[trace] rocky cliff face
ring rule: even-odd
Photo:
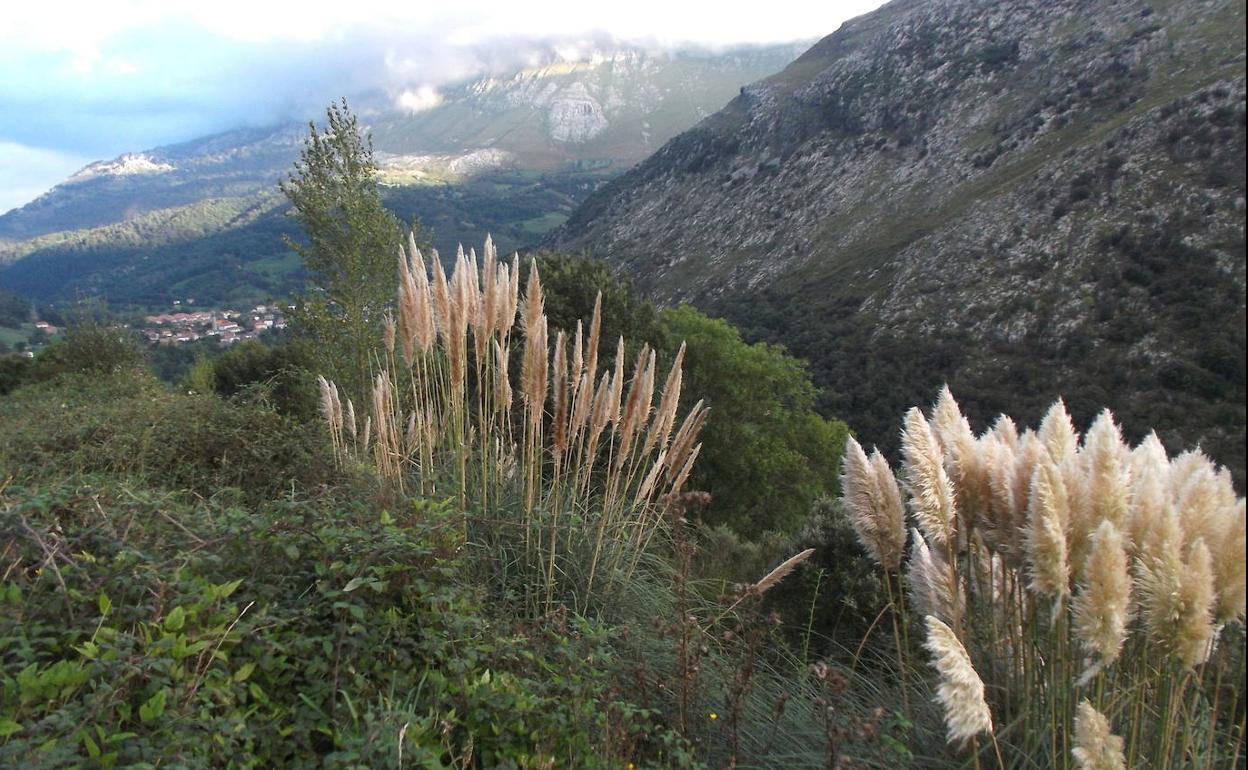
[[[1245,149],[1244,2],[1143,3],[1087,0],[1034,3],[1009,0],[897,0],[819,42],[783,72],[746,88],[732,103],[590,198],[551,242],[563,248],[590,251],[615,263],[656,298],[702,303],[808,358],[826,391],[826,404],[872,441],[891,446],[903,408],[928,401],[946,380],[981,422],[1003,410],[1031,419],[1057,394],[1067,395],[1077,416],[1087,421],[1099,404],[1114,408],[1134,436],[1156,424],[1170,443],[1201,443],[1243,478]]]

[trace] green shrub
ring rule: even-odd
[[[317,394],[314,378],[309,371],[310,360],[304,346],[293,343],[277,347],[269,347],[258,341],[244,341],[211,361],[211,391],[226,397],[243,395],[252,400],[270,404],[278,413],[304,420],[314,417],[317,411]],[[207,378],[202,371],[198,376]]]
[[[590,622],[536,622],[524,625],[486,612],[475,590],[458,580],[457,538],[447,506],[420,502],[382,513],[365,505],[333,507],[287,502],[252,511],[203,503],[188,505],[166,495],[90,478],[52,486],[11,487],[0,496],[0,532],[9,544],[0,618],[0,765],[33,768],[77,766],[107,767],[378,768],[404,767],[619,767],[607,761],[615,748],[635,746],[648,718],[614,702],[609,634]],[[610,727],[605,720],[610,707],[630,717]]]
[[[72,373],[110,374],[142,368],[145,363],[145,357],[137,337],[132,331],[88,320],[84,320],[68,328],[63,338],[47,346],[36,357],[32,377],[37,380],[48,380],[63,374]]]
[[[661,319],[668,338],[687,342],[682,402],[704,399],[711,410],[702,439],[703,447],[691,485],[711,493],[713,501],[706,515],[708,523],[726,523],[739,533],[753,538],[769,530],[794,532],[819,497],[835,495],[838,489],[836,470],[848,430],[842,421],[824,419],[813,410],[816,393],[803,362],[786,354],[780,346],[744,343],[739,332],[725,321],[707,317],[688,305],[665,311]]]
[[[319,487],[337,476],[319,426],[298,423],[262,405],[228,402],[215,396],[172,393],[150,375],[134,371],[104,376],[85,374],[65,375],[52,382],[26,387],[0,401],[0,423],[5,427],[0,444],[0,465],[19,477],[43,476],[49,473],[102,472],[163,487],[188,491],[205,496],[227,492],[251,500],[263,500]]]

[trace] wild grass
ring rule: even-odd
[[[989,764],[1016,767],[1233,767],[1242,761],[1244,729],[1243,658],[1245,503],[1234,491],[1229,473],[1194,449],[1170,458],[1155,434],[1128,448],[1108,410],[1080,437],[1060,400],[1053,405],[1037,430],[1022,430],[1004,415],[988,431],[976,436],[946,387],[928,417],[914,408],[904,418],[902,483],[913,529],[909,561],[902,565],[897,552],[907,535],[896,502],[901,492],[881,456],[868,457],[851,437],[847,446],[843,501],[854,517],[859,538],[897,589],[895,645],[899,670],[915,670],[905,600],[925,618],[927,643],[939,672],[939,692],[951,743],[961,744],[986,735],[995,750],[984,748]],[[978,766],[981,752],[974,744],[962,754]]]
[[[664,529],[662,500],[680,495],[700,450],[697,438],[708,412],[700,403],[678,420],[683,347],[660,383],[656,352],[645,345],[632,352],[623,340],[602,340],[601,295],[587,324],[578,321],[574,331],[550,329],[545,312],[541,278],[534,260],[522,282],[519,257],[502,263],[488,238],[481,258],[461,250],[448,278],[435,251],[430,270],[413,240],[399,258],[398,317],[385,320],[385,360],[377,361],[369,404],[345,402],[333,382],[320,380],[322,407],[338,457],[368,461],[386,479],[423,496],[454,495],[467,513],[463,527],[473,543],[495,550],[501,562],[537,579],[523,581],[529,607],[549,609],[566,600],[580,610],[628,580],[642,565],[643,555]],[[606,345],[614,343],[613,368],[603,366]],[[625,358],[634,360],[629,375]]]

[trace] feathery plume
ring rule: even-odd
[[[626,402],[621,424],[621,433],[620,448],[616,462],[621,465],[629,455],[635,439],[648,420],[653,393],[655,364],[656,357],[655,352],[649,349],[648,345],[644,345],[639,363],[640,371],[635,370],[633,382]]]
[[[1104,520],[1111,521],[1120,532],[1125,526],[1128,514],[1130,478],[1127,462],[1128,453],[1123,443],[1120,429],[1109,410],[1105,409],[1096,417],[1085,438],[1085,449],[1089,498],[1089,508],[1092,517],[1085,530],[1090,534]]]
[[[964,647],[952,630],[938,618],[929,614],[925,619],[927,628],[926,648],[933,656],[933,665],[941,676],[936,698],[944,709],[949,742],[963,745],[972,738],[982,733],[989,733],[993,730],[990,710],[984,698],[984,685],[974,668]]]
[[[690,474],[703,445],[699,442],[689,453],[684,463],[672,484],[668,495],[674,496],[679,495]]]
[[[877,539],[881,546],[881,564],[891,571],[899,571],[904,553],[906,537],[905,515],[899,487],[892,470],[882,454],[875,448],[869,458],[872,468],[876,492],[876,498],[882,507],[878,510]]]
[[[1211,463],[1194,465],[1175,491],[1176,508],[1180,513],[1186,545],[1198,539],[1203,538],[1208,543],[1216,542],[1220,535],[1225,501],[1222,497],[1219,480]]]
[[[1176,499],[1185,486],[1189,477],[1203,469],[1213,470],[1213,465],[1209,458],[1199,449],[1194,449],[1182,452],[1170,461],[1170,488]]]
[[[393,315],[388,309],[383,315],[382,322],[383,336],[383,340],[387,353],[393,355],[396,345],[396,323]]]
[[[667,478],[674,478],[675,473],[685,464],[688,456],[706,420],[709,409],[704,407],[704,401],[700,400],[689,412],[672,441],[668,458],[668,471]]]
[[[1212,549],[1217,595],[1214,613],[1216,622],[1223,624],[1234,622],[1242,622],[1245,614],[1245,599],[1246,579],[1244,554],[1246,546],[1245,531],[1245,498],[1239,498],[1236,505],[1229,513],[1227,527]]]
[[[554,407],[552,418],[552,424],[553,432],[552,441],[554,449],[559,452],[566,450],[568,445],[568,373],[566,357],[566,337],[565,332],[559,331],[556,338],[553,367],[554,367],[552,380]]]
[[[1015,451],[1012,445],[997,435],[991,433],[984,437],[982,447],[989,485],[988,505],[984,519],[986,535],[994,549],[1004,553],[1012,561],[1016,561],[1015,533],[1021,522],[1015,513],[1020,507],[1015,499]]]
[[[523,318],[523,329],[526,336],[536,335],[538,323],[544,312],[544,298],[536,258],[531,261],[522,314]]]
[[[442,335],[445,346],[450,347],[450,336],[453,325],[452,314],[452,299],[450,287],[436,250],[432,254],[433,271],[432,290],[432,303],[436,330]]]
[[[578,319],[576,323],[575,331],[570,362],[570,382],[574,388],[580,380],[584,365],[583,352],[584,349],[583,328],[582,320]]]
[[[1192,544],[1187,560],[1182,559],[1181,532],[1176,515],[1167,533],[1158,535],[1148,555],[1137,564],[1141,614],[1149,637],[1186,666],[1193,667],[1204,661],[1210,651],[1213,634],[1214,578],[1210,552],[1202,539]]]
[[[916,601],[916,606],[920,614],[935,616],[954,625],[960,622],[963,607],[960,586],[956,584],[948,564],[938,551],[931,549],[919,529],[913,529],[910,562],[907,578]]]
[[[683,376],[682,367],[686,346],[682,341],[666,379],[661,398],[643,448],[643,454],[648,452],[656,445],[662,448],[666,447],[678,408]]]
[[[1038,437],[1053,459],[1054,463],[1059,464],[1076,453],[1078,449],[1079,439],[1063,400],[1059,398],[1049,409],[1042,420],[1038,433]]]
[[[1173,502],[1169,489],[1169,463],[1164,450],[1155,433],[1150,433],[1132,453],[1131,460],[1132,481],[1127,529],[1129,554],[1136,555],[1146,553],[1154,533],[1164,526],[1163,519],[1172,515]]]
[[[1074,622],[1076,633],[1089,655],[1089,664],[1079,681],[1080,686],[1086,685],[1095,674],[1117,660],[1128,633],[1131,580],[1122,534],[1109,519],[1103,521],[1093,536],[1082,591],[1073,599]]]
[[[1189,667],[1194,667],[1204,662],[1212,651],[1212,646],[1216,631],[1213,624],[1213,611],[1215,599],[1214,575],[1211,554],[1203,539],[1197,541],[1191,545],[1181,580],[1180,601],[1182,610],[1176,628],[1177,632],[1174,639],[1175,651],[1182,662]]]
[[[513,394],[509,378],[509,357],[496,338],[493,342],[495,357],[494,397],[496,409],[503,415],[509,414],[512,402]]]
[[[358,438],[357,428],[357,424],[354,406],[352,400],[348,398],[345,415],[346,417],[346,423],[345,428],[354,442]]]
[[[410,256],[411,262],[410,270],[415,291],[412,296],[414,301],[412,334],[415,345],[423,352],[427,353],[431,350],[436,338],[436,322],[434,316],[434,300],[426,266],[421,253],[418,249],[413,248]]]
[[[962,413],[949,388],[946,384],[941,390],[933,410],[931,426],[943,452],[946,470],[955,491],[956,508],[965,532],[969,532],[975,521],[986,510],[991,495],[987,470],[982,464],[980,446],[968,421]]]
[[[620,336],[618,341],[614,373],[611,380],[611,389],[609,395],[608,407],[609,422],[615,424],[619,423],[623,392],[625,357],[625,342],[623,336]]]
[[[809,548],[793,556],[783,562],[752,586],[752,592],[756,595],[761,595],[781,581],[814,553],[815,549]]]
[[[1069,593],[1069,571],[1066,534],[1069,512],[1065,486],[1059,469],[1048,451],[1044,450],[1041,461],[1036,467],[1031,484],[1031,494],[1028,510],[1028,527],[1026,547],[1030,568],[1032,591],[1055,599],[1054,619]]]
[[[897,495],[897,504],[900,509],[900,497],[886,461],[880,456],[880,466],[887,475],[887,480],[877,476],[877,468],[867,456],[858,442],[852,436],[847,438],[842,469],[842,500],[859,541],[871,557],[887,571],[895,571],[900,563],[905,540],[904,515],[899,518],[891,507],[889,487],[891,481],[892,493]],[[900,539],[896,535],[896,528],[900,528]]]
[[[1093,707],[1085,698],[1077,707],[1075,719],[1075,745],[1072,751],[1078,770],[1126,770],[1123,738],[1113,735],[1107,718]]]
[[[596,295],[595,302],[591,318],[587,347],[585,366],[589,376],[589,382],[594,383],[597,373],[601,328],[602,294],[599,290]]]
[[[998,416],[989,432],[994,435],[1001,441],[1012,449],[1017,449],[1019,441],[1019,434],[1016,423],[1008,416],[1003,414]]]
[[[924,532],[933,543],[944,546],[954,538],[956,529],[954,494],[952,486],[944,467],[939,445],[927,421],[916,407],[906,414],[902,440],[906,483],[910,493],[914,514]]]

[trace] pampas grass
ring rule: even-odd
[[[1081,436],[1062,401],[1054,402],[1035,431],[1001,415],[989,430],[976,436],[947,389],[942,389],[928,417],[916,407],[903,416],[902,471],[912,532],[900,598],[927,619],[930,649],[938,638],[951,662],[956,640],[966,657],[960,681],[974,685],[968,673],[981,675],[997,722],[1002,756],[1021,765],[1100,767],[1211,767],[1229,763],[1242,745],[1243,635],[1237,649],[1219,647],[1227,624],[1243,624],[1245,595],[1245,507],[1226,472],[1197,450],[1170,457],[1156,433],[1130,448],[1111,413],[1103,410]],[[891,576],[897,527],[874,480],[885,475],[852,439],[844,456],[842,499],[865,551]],[[949,732],[965,738],[986,723],[969,718],[977,709],[954,710],[949,692],[951,720]],[[1127,726],[1122,739],[1111,739],[1107,720]],[[971,703],[974,687],[959,696]]]
[[[413,485],[426,495],[455,494],[466,512],[464,530],[499,545],[518,541],[519,553],[506,556],[508,568],[532,569],[540,577],[531,595],[535,607],[554,602],[562,586],[573,589],[573,604],[600,600],[642,564],[640,554],[664,526],[663,499],[680,494],[699,452],[697,437],[708,412],[700,403],[681,420],[678,414],[683,346],[669,368],[655,409],[657,353],[643,346],[630,373],[626,370],[626,343],[619,338],[613,371],[599,374],[601,295],[596,299],[587,339],[579,322],[574,333],[549,327],[537,261],[530,261],[522,293],[519,256],[505,264],[488,238],[481,256],[460,249],[449,277],[435,251],[429,272],[423,255],[410,238],[407,249],[399,251],[396,314],[385,321],[386,360],[378,362],[362,435],[356,432],[355,404],[340,405],[335,384],[319,379],[321,407],[339,462],[366,461],[397,486]],[[513,376],[512,353],[518,348],[519,376]]]

